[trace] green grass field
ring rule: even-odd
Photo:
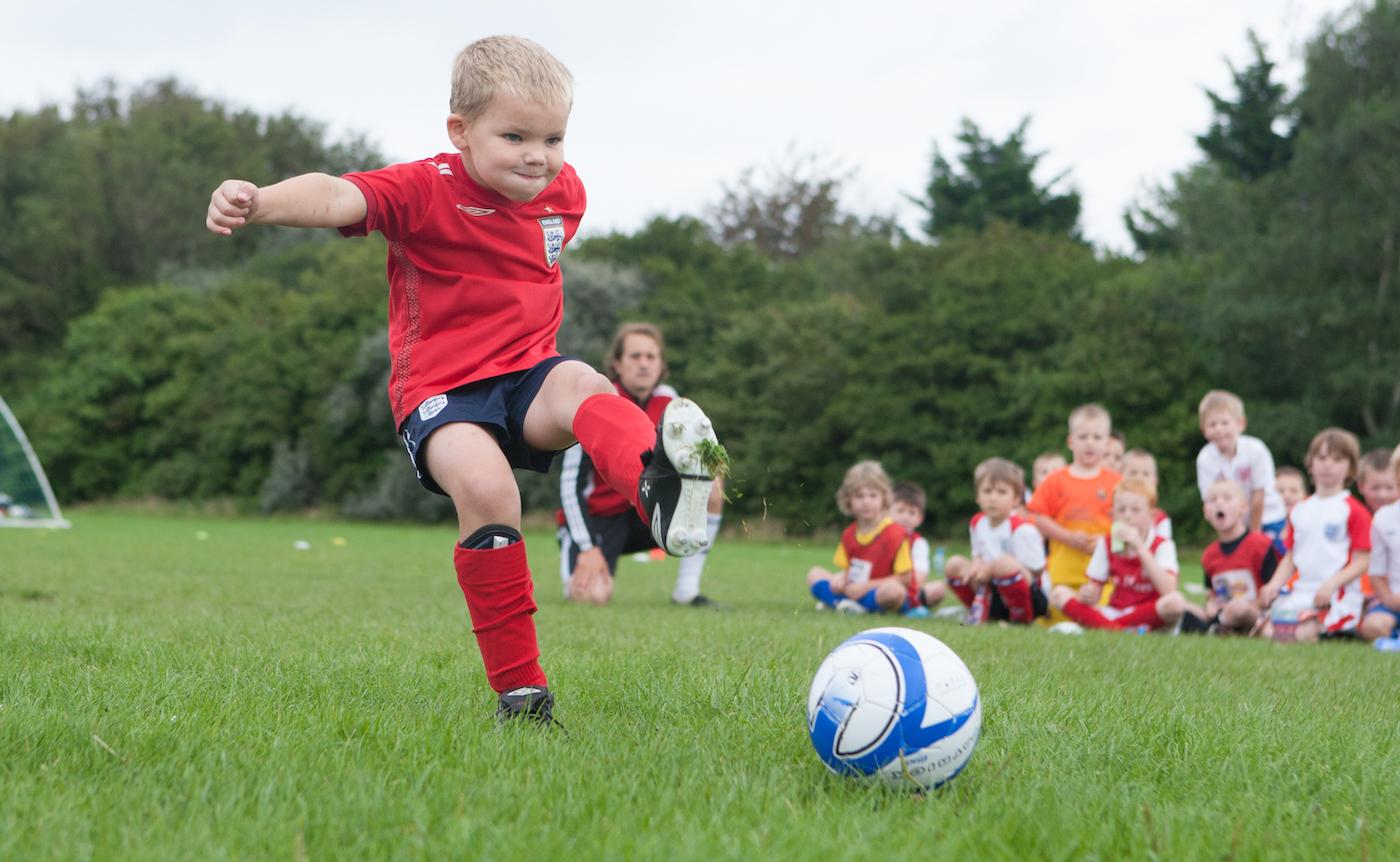
[[[801,585],[805,567],[830,558],[828,543],[726,541],[712,555],[705,586],[727,609],[708,613],[668,604],[675,563],[624,563],[614,605],[600,609],[567,606],[560,597],[553,537],[531,533],[541,646],[567,734],[498,725],[452,571],[450,529],[96,512],[78,512],[70,532],[0,530],[0,859],[666,859],[1400,859],[1400,658],[1354,644],[1286,647],[1270,643],[1090,633],[1081,637],[916,620],[961,654],[979,681],[985,706],[983,736],[966,772],[942,791],[922,797],[867,787],[826,773],[805,738],[804,709],[809,679],[828,649],[875,620],[814,613]]]

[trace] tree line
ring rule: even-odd
[[[934,152],[927,185],[912,196],[927,216],[917,237],[886,218],[850,214],[839,203],[849,175],[825,168],[815,155],[737,177],[709,210],[577,243],[564,258],[568,311],[560,349],[596,361],[617,321],[644,317],[664,327],[675,381],[712,414],[734,456],[733,519],[807,530],[835,522],[834,490],[849,463],[870,456],[929,489],[931,532],[952,536],[971,509],[971,467],[994,454],[1026,464],[1042,450],[1062,448],[1068,409],[1091,399],[1107,405],[1130,444],[1157,454],[1165,506],[1187,530],[1198,521],[1193,462],[1201,442],[1194,405],[1207,388],[1231,388],[1247,401],[1250,431],[1268,441],[1280,463],[1298,463],[1312,433],[1332,423],[1356,430],[1369,445],[1395,445],[1400,434],[1400,314],[1396,285],[1400,202],[1400,5],[1380,0],[1322,26],[1307,45],[1304,78],[1294,94],[1276,81],[1267,47],[1251,37],[1250,58],[1232,71],[1231,92],[1207,92],[1215,119],[1199,136],[1200,157],[1123,216],[1138,248],[1130,258],[1094,251],[1079,235],[1079,197],[1060,177],[1038,183],[1028,119],[999,141],[965,119],[955,153]],[[331,142],[316,121],[233,110],[169,80],[126,89],[110,81],[59,106],[0,117],[0,382],[65,502],[149,495],[183,500],[226,496],[263,511],[329,505],[359,517],[444,517],[448,507],[418,490],[394,436],[384,388],[388,372],[382,242],[266,228],[217,239],[199,225],[210,188],[229,174],[266,182],[309,170],[336,172],[379,166],[386,159],[361,139]],[[549,478],[524,481],[527,507],[554,505]]]

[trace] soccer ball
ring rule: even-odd
[[[810,689],[807,712],[809,737],[823,763],[835,773],[882,781],[892,787],[936,788],[954,778],[966,765],[979,737],[982,712],[977,684],[961,659],[937,638],[906,627],[875,628],[855,635],[834,649],[819,667]]]

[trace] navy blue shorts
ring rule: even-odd
[[[480,425],[493,434],[511,466],[543,473],[548,471],[557,452],[532,449],[525,441],[524,423],[527,412],[549,372],[556,366],[573,357],[557,356],[542,361],[529,369],[471,383],[425,400],[412,411],[398,429],[421,485],[433,493],[448,496],[428,473],[425,458],[427,440],[435,430],[448,423],[465,422]]]

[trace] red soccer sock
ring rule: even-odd
[[[947,582],[949,587],[963,605],[970,609],[976,597],[976,590],[967,582],[950,578]]]
[[[540,655],[532,616],[537,609],[533,599],[533,584],[527,562],[524,541],[518,541],[504,547],[486,550],[469,550],[457,545],[453,553],[458,582],[464,594],[489,684],[498,694],[523,686],[547,687],[547,680],[538,660]]]
[[[1018,573],[1010,578],[994,580],[994,586],[1008,610],[1011,623],[1027,624],[1034,618],[1034,611],[1030,584],[1022,573]]]
[[[1081,602],[1076,598],[1070,598],[1065,604],[1062,609],[1065,615],[1076,622],[1088,628],[1110,628],[1114,626],[1106,617],[1095,609]]]
[[[1156,600],[1142,602],[1114,621],[1116,627],[1125,629],[1136,628],[1140,626],[1146,626],[1150,629],[1156,629],[1162,625],[1163,621],[1156,609]]]
[[[636,404],[616,394],[597,394],[586,399],[576,412],[572,430],[603,480],[632,503],[644,520],[648,516],[642,511],[638,495],[638,485],[644,466],[641,460],[642,453],[653,450],[656,439],[656,426]]]

